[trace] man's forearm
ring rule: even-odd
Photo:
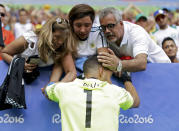
[[[123,60],[122,63],[122,71],[134,72],[141,71],[145,70],[146,68],[146,63],[140,62],[136,61],[138,60],[132,59],[134,60]]]
[[[134,72],[141,71],[146,69],[147,61],[147,55],[145,54],[141,54],[137,55],[134,59],[129,60],[125,60],[121,61],[122,63],[122,71]]]

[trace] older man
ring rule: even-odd
[[[99,56],[98,57],[98,61],[103,63],[103,66],[107,67],[113,71],[116,72],[125,71],[134,72],[144,70],[146,69],[147,61],[154,63],[171,63],[170,59],[168,57],[162,49],[162,48],[157,45],[150,37],[146,31],[141,27],[138,25],[129,22],[123,21],[122,22],[122,17],[118,10],[114,8],[106,8],[102,10],[101,10],[99,15],[101,27],[102,30],[110,48],[109,51],[110,53],[101,52]],[[130,60],[121,60],[118,58],[122,56],[130,56],[134,58]]]

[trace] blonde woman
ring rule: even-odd
[[[69,27],[68,21],[59,17],[53,17],[46,22],[41,29],[34,31],[29,31],[25,33],[3,49],[2,52],[2,58],[8,63],[10,63],[14,55],[19,54],[27,59],[32,56],[37,55],[40,59],[37,64],[31,63],[26,62],[24,68],[26,72],[31,72],[39,66],[39,67],[46,66],[54,64],[54,65],[50,79],[50,82],[55,81],[53,82],[59,81],[60,78],[64,70],[66,74],[62,81],[66,82],[71,81],[76,78],[76,71],[74,63],[72,56],[72,52],[74,55],[76,51],[73,50],[73,46],[74,44],[71,33]]]

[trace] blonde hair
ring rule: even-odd
[[[41,29],[38,29],[34,32],[37,34],[38,38],[38,49],[40,57],[44,62],[47,62],[50,55],[53,59],[55,63],[61,62],[58,60],[60,59],[66,55],[66,54],[71,52],[71,53],[75,55],[77,51],[76,52],[75,41],[73,37],[67,20],[63,19],[59,17],[53,17],[47,21],[43,26]],[[57,30],[61,32],[63,32],[62,33],[61,37],[65,38],[65,41],[63,45],[61,45],[57,52],[54,48],[52,41],[53,36],[53,32],[57,31]]]

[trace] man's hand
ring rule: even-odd
[[[98,61],[99,62],[103,63],[102,64],[102,66],[106,67],[112,71],[114,71],[114,73],[117,69],[120,59],[116,56],[112,50],[108,48],[109,52],[110,53],[104,52],[100,52],[98,56],[97,55]]]

